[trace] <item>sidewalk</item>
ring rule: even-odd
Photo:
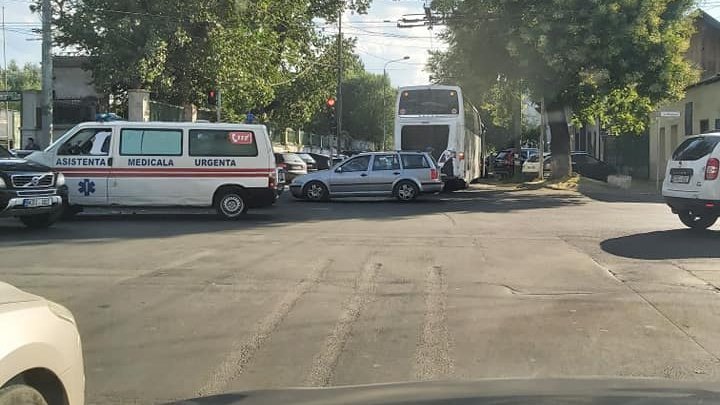
[[[663,199],[660,190],[656,189],[656,183],[651,181],[633,179],[632,186],[628,189],[622,189],[603,182],[581,177],[577,190],[588,197],[597,200],[611,202],[651,202],[662,203]]]

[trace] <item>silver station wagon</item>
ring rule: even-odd
[[[412,201],[423,193],[434,193],[442,191],[443,185],[433,159],[425,152],[372,152],[357,155],[337,165],[331,169],[317,172],[296,178],[289,187],[294,197],[315,201],[322,201],[338,197],[392,196],[401,201]]]

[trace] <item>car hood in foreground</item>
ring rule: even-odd
[[[39,301],[43,300],[43,298],[23,291],[9,284],[0,281],[0,305],[7,304],[23,302],[35,301]]]
[[[255,391],[224,394],[179,402],[175,405],[247,405],[262,404],[337,405],[443,404],[599,404],[720,404],[720,384],[679,382],[667,380],[610,378],[612,379],[498,379],[462,382],[422,382],[327,388],[307,388]]]

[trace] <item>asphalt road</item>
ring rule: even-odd
[[[382,201],[295,202],[286,195],[274,208],[253,211],[240,222],[224,222],[206,214],[85,215],[42,232],[25,230],[12,220],[0,219],[0,279],[68,306],[76,315],[85,350],[88,404],[153,403],[243,389],[295,386],[325,386],[438,379],[474,379],[490,377],[637,376],[720,381],[720,228],[700,235],[686,230],[655,197],[600,189],[583,194],[546,190],[524,191],[482,186],[463,192],[426,198],[413,204]]]

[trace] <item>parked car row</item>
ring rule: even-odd
[[[573,172],[580,174],[582,176],[602,181],[607,181],[608,176],[617,173],[617,170],[612,166],[590,155],[586,152],[572,152],[570,157]],[[540,161],[538,154],[534,154],[525,161],[522,167],[522,173],[525,178],[533,178],[538,176]],[[543,172],[548,176],[552,169],[553,156],[549,153],[545,153],[543,161]]]

